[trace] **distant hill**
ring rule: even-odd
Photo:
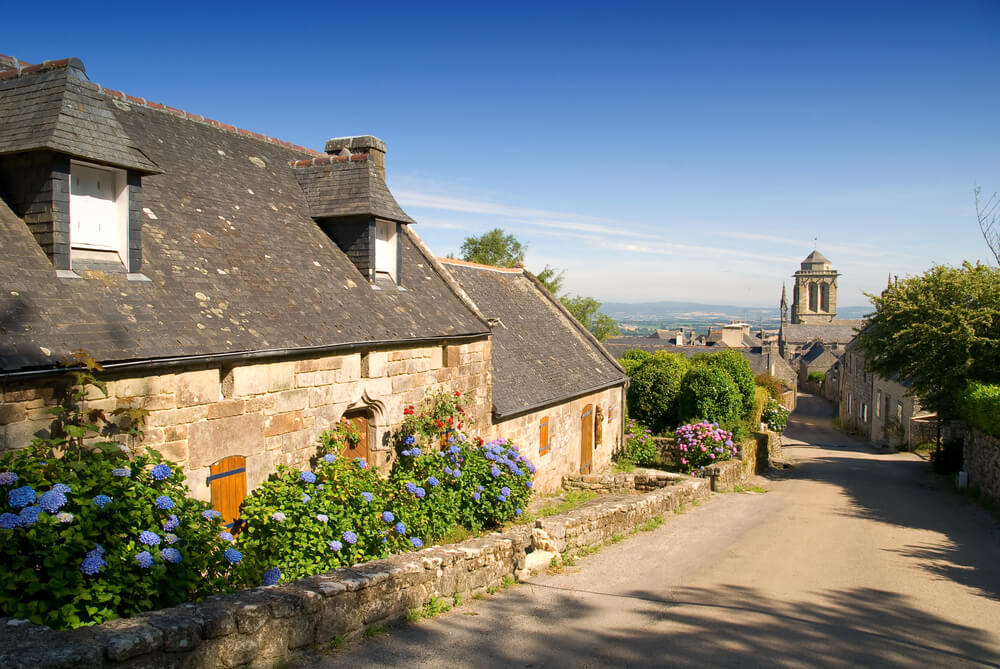
[[[751,307],[675,301],[661,301],[657,302],[632,303],[602,302],[601,312],[619,321],[704,321],[727,322],[733,320],[754,323],[761,322],[777,322],[780,318],[779,307]],[[837,314],[839,319],[859,319],[871,311],[870,305],[859,307],[840,307]]]

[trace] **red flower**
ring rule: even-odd
[[[453,417],[449,417],[448,420],[449,425],[453,425],[454,423],[454,419]]]
[[[462,429],[463,425],[464,424],[460,422],[459,424],[458,422],[458,429]]]
[[[460,397],[460,395],[461,395],[459,391],[456,391],[455,393],[455,397]]]
[[[442,421],[438,420],[436,422],[438,427],[440,428],[443,427],[444,423]]]

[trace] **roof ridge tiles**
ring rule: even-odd
[[[524,267],[503,267],[468,261],[451,258],[446,258],[438,257],[437,260],[445,264],[450,264],[505,273],[513,273],[524,274]]]

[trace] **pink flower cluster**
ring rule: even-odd
[[[736,455],[738,449],[732,440],[732,433],[720,428],[717,423],[710,423],[704,421],[678,427],[676,431],[676,446],[680,453],[680,462],[682,466],[692,473],[703,470],[704,466],[718,460],[728,460]]]

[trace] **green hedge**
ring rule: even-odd
[[[1000,436],[1000,384],[989,384],[978,382],[970,382],[962,394],[960,401],[960,413],[962,417],[968,424],[994,436]]]

